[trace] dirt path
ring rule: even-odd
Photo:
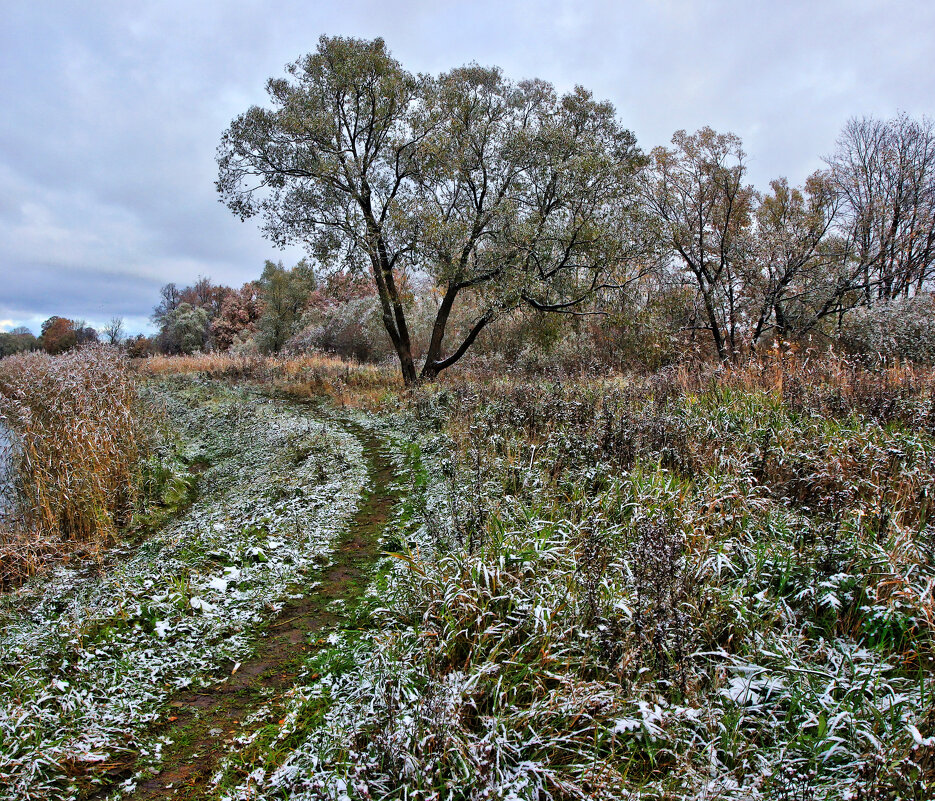
[[[263,633],[253,656],[238,666],[232,666],[231,675],[215,686],[178,696],[170,705],[173,711],[165,728],[158,733],[170,736],[173,744],[164,749],[161,773],[142,783],[125,798],[141,801],[153,799],[204,799],[212,796],[211,781],[222,758],[231,752],[233,738],[242,737],[281,718],[284,693],[294,685],[306,656],[325,641],[324,631],[341,625],[347,613],[335,610],[334,600],[344,600],[343,609],[351,610],[368,584],[369,571],[378,553],[378,539],[397,497],[390,488],[395,476],[390,460],[381,452],[379,439],[361,427],[348,425],[363,445],[368,462],[369,490],[335,549],[332,565],[323,571],[313,595],[287,602],[278,616]],[[265,704],[271,709],[268,717],[244,726],[243,721]],[[121,778],[132,774],[132,769],[123,769]]]

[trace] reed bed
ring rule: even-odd
[[[155,416],[138,394],[138,381],[125,357],[117,349],[97,345],[54,357],[39,353],[20,354],[0,361],[0,417],[12,434],[12,482],[15,494],[0,533],[0,587],[35,572],[48,560],[98,554],[115,541],[121,528],[128,524],[139,498],[142,461],[153,444]]]
[[[145,375],[158,376],[166,375],[202,373],[214,378],[235,378],[257,375],[268,368],[270,364],[276,360],[258,356],[237,355],[225,353],[202,353],[187,355],[155,355],[138,361],[136,366],[139,372]]]
[[[325,353],[312,353],[287,357],[207,353],[182,356],[154,356],[137,362],[136,369],[144,376],[188,375],[199,374],[216,380],[248,380],[270,385],[280,392],[298,397],[328,397],[341,406],[375,409],[403,388],[396,365],[384,364],[367,364],[345,360],[337,356]]]

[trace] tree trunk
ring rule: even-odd
[[[788,324],[781,305],[777,303],[774,306],[774,310],[776,322],[776,338],[781,343],[785,341],[788,331]]]
[[[411,345],[402,308],[398,301],[394,304],[395,282],[391,287],[387,281],[387,271],[392,276],[391,268],[384,268],[379,259],[375,257],[373,265],[374,276],[383,313],[382,318],[386,330],[398,357],[404,384],[408,387],[417,381],[417,375],[412,355]],[[400,331],[400,319],[404,324]]]
[[[430,380],[436,377],[439,372],[434,368],[440,358],[448,320],[459,289],[457,285],[452,283],[448,286],[436,316],[424,366],[422,372],[422,377]]]
[[[730,359],[721,330],[714,303],[710,290],[706,287],[702,287],[702,294],[704,305],[710,328],[719,359],[725,365],[729,363]]]
[[[370,203],[369,187],[365,185],[360,203],[367,225],[372,270],[383,312],[383,322],[398,357],[404,384],[408,387],[417,382],[417,375],[412,355],[411,343],[402,303],[396,286],[392,263],[390,261],[381,229],[373,215]]]
[[[418,378],[412,355],[411,348],[407,342],[404,346],[402,343],[396,348],[401,368],[404,384],[408,387],[417,383]]]

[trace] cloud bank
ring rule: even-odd
[[[761,189],[780,174],[800,183],[832,149],[843,123],[853,115],[934,114],[935,74],[928,66],[935,39],[935,5],[915,2],[695,2],[668,0],[644,3],[592,2],[228,2],[205,0],[198,3],[48,2],[7,4],[0,34],[0,298],[0,329],[25,324],[34,329],[52,313],[102,324],[115,314],[126,318],[130,330],[143,330],[162,283],[191,283],[199,274],[235,286],[258,275],[265,258],[298,259],[299,251],[280,253],[261,237],[254,222],[241,223],[216,200],[214,153],[222,132],[237,113],[265,100],[264,83],[288,62],[313,49],[320,33],[384,38],[396,57],[410,70],[436,72],[471,61],[500,65],[510,77],[541,77],[566,90],[579,83],[612,101],[645,150],[668,141],[674,131],[708,125],[740,134],[749,155],[750,180]]]

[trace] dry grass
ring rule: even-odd
[[[906,410],[907,404],[915,409],[921,398],[935,398],[935,368],[898,360],[873,367],[854,359],[832,353],[772,352],[725,366],[719,364],[685,365],[660,371],[648,380],[657,388],[683,395],[726,389],[744,392],[764,391],[775,393],[786,404],[798,410],[833,416],[857,413],[888,421]]]
[[[116,350],[101,346],[87,348],[55,357],[35,352],[11,357],[0,363],[0,416],[14,435],[13,481],[16,489],[15,505],[0,534],[0,587],[35,572],[50,558],[69,558],[77,554],[94,555],[116,540],[119,529],[128,523],[137,502],[141,461],[151,444],[151,413],[139,400],[136,380],[126,359]]]
[[[387,398],[402,390],[402,383],[395,365],[379,365],[350,362],[333,355],[316,353],[288,358],[234,355],[222,353],[211,353],[186,356],[156,356],[137,362],[137,368],[142,375],[157,376],[177,374],[201,374],[214,379],[252,380],[271,385],[278,391],[296,397],[326,396],[342,406],[377,409]]]
[[[228,378],[257,375],[272,360],[257,356],[239,356],[223,353],[208,353],[204,354],[171,356],[167,355],[158,355],[138,360],[136,367],[142,374],[157,376],[163,375],[203,373],[215,378]]]
[[[710,391],[770,392],[792,409],[822,416],[841,417],[856,413],[887,423],[897,420],[927,425],[935,431],[935,369],[904,361],[871,368],[857,360],[825,352],[819,354],[775,351],[731,364],[688,362],[649,374],[642,372],[584,372],[577,374],[507,371],[467,362],[446,372],[434,383],[435,388],[521,387],[520,393],[546,379],[558,384],[603,392],[609,383],[625,389],[627,395],[644,395],[663,402],[671,398],[705,394]],[[365,364],[320,352],[291,357],[249,356],[213,353],[186,356],[156,356],[135,362],[142,375],[201,374],[214,379],[251,380],[274,386],[277,391],[297,397],[328,397],[340,405],[373,411],[424,402],[426,391],[406,392],[395,363]],[[932,419],[919,420],[919,411],[932,413]]]

